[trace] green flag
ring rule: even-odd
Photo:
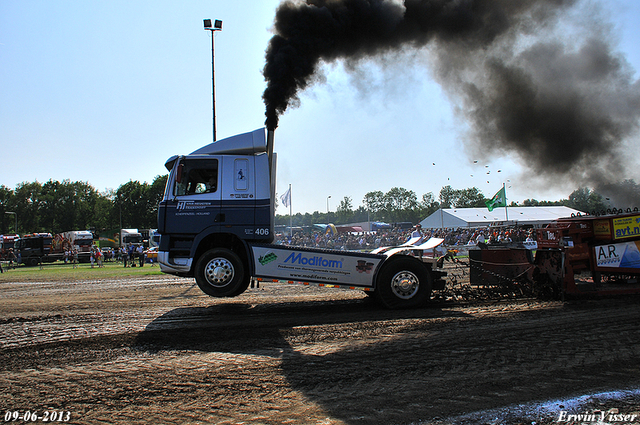
[[[490,212],[493,211],[494,208],[499,207],[506,207],[506,197],[505,188],[503,185],[503,188],[498,191],[491,200],[485,202],[485,203],[487,207]]]

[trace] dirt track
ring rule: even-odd
[[[566,303],[525,300],[456,304],[442,303],[423,310],[383,311],[360,292],[271,284],[233,299],[212,299],[202,294],[192,280],[162,277],[142,280],[62,283],[0,284],[0,382],[4,411],[69,411],[71,423],[149,423],[382,424],[474,422],[454,417],[470,412],[609,390],[640,387],[640,312],[637,299],[615,299]],[[552,422],[553,418],[532,417],[513,414],[506,423]],[[639,398],[624,401],[625,411],[638,411]]]

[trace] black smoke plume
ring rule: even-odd
[[[625,59],[613,50],[609,29],[604,25],[595,25],[587,31],[571,31],[566,18],[589,5],[579,0],[373,0],[285,0],[277,9],[273,36],[267,49],[263,73],[268,85],[263,95],[266,107],[266,127],[276,129],[280,115],[289,107],[299,102],[298,94],[314,82],[322,64],[342,60],[351,64],[390,53],[427,48],[432,72],[471,127],[466,144],[470,154],[483,156],[511,154],[517,156],[526,167],[551,181],[571,182],[596,188],[629,178],[629,155],[637,150],[637,137],[640,120],[640,82],[633,80],[633,71]],[[594,12],[590,8],[583,15]]]

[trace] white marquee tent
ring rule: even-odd
[[[568,207],[560,206],[533,206],[531,207],[510,207],[506,208],[506,213],[504,207],[495,208],[491,213],[487,208],[460,208],[440,209],[432,214],[424,220],[420,222],[423,228],[471,228],[484,227],[497,224],[501,222],[505,222],[510,225],[531,225],[539,227],[555,220],[555,219],[584,213]]]

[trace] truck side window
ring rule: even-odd
[[[175,195],[177,196],[198,194],[213,193],[217,191],[218,172],[217,161],[208,161],[207,167],[202,167],[206,164],[200,164],[196,163],[185,167],[183,176],[181,182],[177,182],[175,188]]]

